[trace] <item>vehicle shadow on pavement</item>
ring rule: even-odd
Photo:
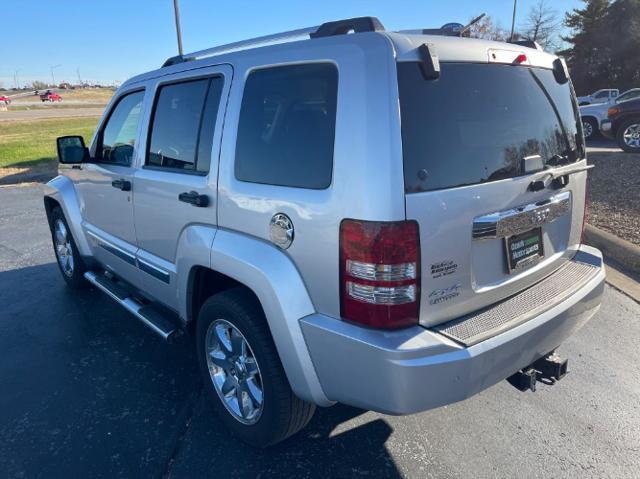
[[[193,477],[204,476],[215,477],[221,473],[225,477],[303,477],[307,478],[352,477],[360,476],[394,478],[402,476],[385,444],[394,430],[387,422],[379,417],[369,421],[363,417],[367,411],[338,404],[329,408],[318,408],[314,417],[307,427],[296,435],[277,445],[261,450],[246,445],[229,434],[201,395],[188,428],[167,470],[166,477]]]
[[[45,157],[28,162],[12,164],[0,169],[0,186],[13,185],[28,182],[47,182],[58,174],[58,165],[54,158]]]
[[[42,475],[56,477],[349,477],[363,475],[370,477],[401,477],[385,444],[393,430],[387,422],[365,411],[341,405],[318,409],[315,416],[305,429],[285,442],[265,450],[251,448],[230,435],[205,401],[191,340],[187,337],[175,344],[167,345],[103,294],[95,290],[73,291],[65,286],[55,263],[0,271],[0,351],[4,352],[0,366],[0,445],[0,469],[10,477],[33,477]],[[0,270],[12,267],[3,260]]]

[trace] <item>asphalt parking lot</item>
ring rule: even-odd
[[[504,382],[464,402],[413,416],[391,417],[342,406],[319,410],[305,431],[285,442],[264,452],[251,449],[229,436],[204,402],[190,341],[168,346],[97,290],[78,293],[67,290],[55,265],[42,204],[42,185],[0,188],[0,439],[0,474],[4,477],[415,477],[638,477],[640,454],[640,305],[608,286],[600,313],[558,351],[569,359],[570,374],[554,387],[540,386],[536,393],[520,393]]]

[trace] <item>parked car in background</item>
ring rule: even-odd
[[[580,106],[579,110],[581,115],[585,139],[590,139],[596,137],[600,134],[600,125],[603,120],[607,119],[608,110],[612,105],[637,98],[640,98],[640,88],[634,88],[627,91],[620,95],[616,98],[608,102],[604,103],[593,104]]]
[[[619,89],[602,89],[598,90],[590,95],[577,97],[578,104],[581,106],[596,103],[605,103],[615,99],[619,94]]]
[[[9,97],[5,96],[0,96],[0,103],[5,103],[3,104],[7,105],[11,103],[11,99]]]
[[[635,153],[640,153],[640,97],[638,99],[622,102],[613,106],[608,109],[608,118],[601,123],[601,132],[607,137],[615,140],[620,148],[626,152]]]
[[[62,101],[62,97],[58,94],[50,91],[47,91],[39,96],[42,102],[48,101],[51,102],[60,102]]]

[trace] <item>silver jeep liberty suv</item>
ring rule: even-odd
[[[520,389],[535,389],[536,379],[560,380],[568,365],[554,351],[598,311],[606,274],[600,252],[582,244],[587,173],[583,132],[565,62],[532,44],[502,43],[471,39],[454,29],[387,32],[376,18],[361,17],[214,48],[170,59],[159,69],[131,78],[119,88],[105,111],[88,149],[79,136],[58,138],[60,175],[48,183],[44,201],[62,277],[73,288],[92,284],[169,342],[185,331],[194,336],[200,368],[214,407],[235,435],[252,444],[267,447],[304,428],[317,407],[340,403],[390,414],[409,414],[463,400],[506,378]]]

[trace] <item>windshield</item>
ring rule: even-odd
[[[525,174],[523,158],[540,154],[545,166],[555,166],[575,161],[582,156],[582,143],[577,110],[573,101],[570,84],[558,84],[551,70],[507,65],[485,64],[441,63],[441,77],[435,81],[424,80],[418,62],[398,63],[398,76],[401,112],[405,186],[406,192],[420,192],[506,179]]]

